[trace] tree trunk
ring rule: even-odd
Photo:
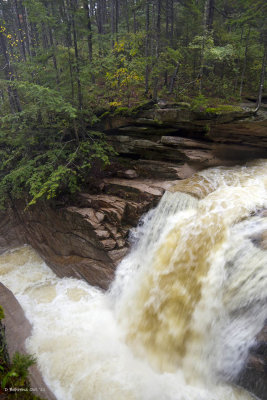
[[[146,0],[146,32],[145,51],[146,64],[145,81],[145,94],[148,94],[149,86],[149,63],[148,59],[149,53],[149,48],[150,22],[150,0]]]
[[[234,92],[236,92],[238,83],[238,77],[240,69],[240,64],[241,50],[243,42],[243,36],[244,30],[243,25],[241,30],[240,45],[240,49],[238,55],[236,67],[236,75],[234,87]]]
[[[162,0],[157,0],[157,13],[156,32],[156,44],[155,49],[156,63],[158,64],[159,57],[161,49],[161,43],[160,39],[161,35],[161,12]],[[154,79],[153,98],[154,101],[156,101],[158,97],[158,86],[159,78],[157,75]]]
[[[165,46],[167,47],[169,44],[169,9],[169,0],[166,0],[165,20]],[[167,87],[168,85],[168,73],[167,68],[164,72],[164,86]]]
[[[264,53],[262,63],[261,75],[259,88],[258,95],[257,103],[256,108],[254,112],[257,113],[259,110],[261,106],[263,89],[264,85],[266,69],[267,57],[267,42],[265,42],[264,47]]]
[[[203,17],[203,35],[201,53],[201,58],[200,62],[201,66],[200,65],[199,80],[199,93],[201,96],[202,92],[203,76],[204,69],[205,55],[205,51],[207,36],[207,24],[210,1],[212,0],[206,0],[205,3]]]
[[[177,77],[180,65],[180,62],[178,61],[173,75],[171,79],[170,87],[169,89],[169,93],[172,94],[173,92],[174,85]]]
[[[20,19],[20,14],[17,0],[13,0],[13,11],[15,18],[15,23],[16,27],[17,35],[19,39],[21,54],[24,61],[26,61],[26,56],[25,45],[23,36],[22,32],[22,27]]]
[[[91,20],[88,3],[88,0],[83,0],[83,7],[84,9],[87,22],[87,28],[88,32],[87,36],[88,48],[88,54],[90,63],[92,63],[93,57],[92,37],[92,31]]]
[[[214,16],[215,0],[209,0],[209,2],[207,10],[207,21],[206,19],[207,30],[210,31],[213,29],[213,20]]]
[[[166,0],[166,21],[165,19],[166,25],[165,24],[166,34],[166,42],[168,42],[169,36],[169,21],[170,23],[169,18],[169,0]]]
[[[118,43],[118,31],[119,15],[119,0],[115,0],[115,28],[116,40]]]
[[[25,6],[23,4],[22,6],[22,14],[25,33],[26,38],[25,42],[27,53],[31,59],[32,56],[31,51],[31,37],[30,26],[28,21],[27,10]]]
[[[133,31],[135,35],[137,31],[136,13],[135,4],[135,0],[134,2],[133,9]]]
[[[240,85],[239,97],[241,98],[242,96],[243,88],[243,84],[246,70],[247,62],[247,57],[249,45],[250,32],[251,28],[250,26],[249,29],[246,40],[245,52],[244,56],[244,60],[242,72],[241,78]]]
[[[4,57],[5,64],[4,68],[4,72],[6,79],[6,81],[10,81],[10,82],[14,81],[14,71],[11,65],[8,52],[7,50],[6,39],[2,32],[0,30],[0,45],[1,51]],[[11,113],[21,112],[22,111],[19,98],[17,91],[17,89],[12,87],[12,86],[7,84],[7,89],[10,107]]]
[[[125,0],[124,10],[126,23],[127,29],[127,33],[130,33],[129,15],[128,6],[129,8],[128,0]]]
[[[174,30],[174,0],[169,0],[170,17],[170,27],[171,25],[170,31],[170,35],[169,33],[170,39],[170,44],[172,48],[173,46]]]
[[[78,107],[80,111],[82,108],[82,92],[80,78],[79,56],[78,50],[77,37],[75,19],[75,13],[76,9],[75,4],[75,0],[70,0],[71,8],[71,22],[73,34],[73,39],[75,56],[76,64],[75,62],[76,74],[77,87],[78,103]]]
[[[58,68],[57,63],[54,41],[52,29],[49,21],[49,24],[47,24],[48,28],[49,42],[50,47],[52,50],[52,55],[53,63],[56,75],[56,82],[58,85],[60,81],[59,76]],[[44,0],[44,6],[45,4],[46,12],[49,19],[51,15],[50,12],[49,7],[46,0],[45,2]]]
[[[111,31],[112,35],[111,44],[113,49],[115,42],[114,38],[115,36],[116,27],[115,29],[115,0],[111,0]]]

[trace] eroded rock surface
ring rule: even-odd
[[[141,216],[157,203],[165,191],[173,182],[142,179],[124,179],[114,178],[104,178],[99,194],[82,193],[78,196],[74,205],[61,205],[57,207],[53,204],[45,203],[30,207],[25,211],[25,204],[16,203],[15,213],[3,216],[1,227],[2,231],[1,243],[2,251],[8,246],[17,246],[27,242],[34,247],[59,277],[74,277],[86,280],[91,284],[106,289],[113,279],[116,266],[126,253],[128,249],[128,234],[130,229],[137,224]]]

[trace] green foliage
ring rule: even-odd
[[[203,40],[205,40],[204,57],[206,63],[211,62],[227,62],[231,61],[233,56],[234,56],[234,49],[232,45],[228,43],[224,46],[217,46],[214,44],[214,40],[212,36],[210,34],[207,38],[203,38],[203,36],[196,36],[193,40],[189,46],[190,49],[194,49],[201,50],[201,49],[203,45]]]
[[[16,352],[13,356],[12,362],[10,362],[6,344],[5,331],[4,327],[1,321],[4,317],[4,312],[2,307],[0,305],[0,385],[1,389],[5,389],[6,394],[13,398],[19,398],[22,400],[38,400],[39,398],[33,395],[30,389],[29,380],[28,382],[29,367],[35,364],[36,362],[35,358],[31,355],[23,354]],[[9,392],[8,388],[24,389],[21,391],[14,393]]]
[[[35,364],[36,363],[36,359],[31,355],[25,354],[21,354],[17,352],[16,351],[13,357],[11,366],[11,370],[8,374],[12,373],[14,377],[18,378],[19,382],[21,386],[25,384],[29,372],[28,371],[29,367]]]
[[[257,93],[267,35],[266,30],[266,0],[217,0],[211,27],[205,26],[204,2],[192,0],[168,2],[169,9],[154,7],[152,2],[137,1],[117,2],[118,11],[111,0],[105,0],[106,7],[102,7],[100,2],[71,1],[67,8],[65,2],[50,0],[25,0],[17,2],[8,0],[0,2],[0,36],[1,40],[0,67],[0,207],[4,207],[6,201],[23,197],[31,205],[41,199],[50,199],[62,194],[73,194],[81,188],[96,167],[98,171],[108,165],[108,157],[115,153],[106,142],[105,136],[92,131],[100,115],[110,107],[109,115],[129,115],[139,111],[133,107],[153,97],[169,98],[172,102],[190,102],[195,111],[205,111],[210,104],[210,113],[220,113],[216,105],[207,99],[217,97],[223,102],[229,102],[239,96],[241,84],[244,92]],[[89,4],[89,15],[85,8],[84,4]],[[149,9],[146,14],[146,3]]]
[[[5,318],[5,316],[4,311],[2,306],[0,306],[0,321]]]
[[[63,99],[61,95],[55,92],[54,90],[25,82],[16,83],[16,88],[24,93],[20,95],[27,103],[27,109],[19,113],[3,115],[0,119],[0,153],[2,161],[0,165],[0,205],[3,209],[5,203],[8,198],[17,199],[29,194],[30,196],[29,205],[35,204],[37,200],[42,198],[51,199],[62,193],[68,193],[72,194],[79,190],[85,176],[89,174],[93,163],[98,161],[100,166],[106,166],[109,161],[109,155],[114,153],[112,148],[106,143],[104,134],[91,130],[90,126],[95,119],[94,114],[90,112],[80,112]]]
[[[205,110],[205,112],[213,114],[218,114],[230,112],[240,112],[244,110],[242,108],[238,106],[226,105],[219,105],[221,106],[213,107],[207,107]]]
[[[194,111],[204,111],[206,108],[208,104],[208,99],[206,99],[204,95],[201,94],[193,99],[191,104]]]
[[[0,378],[1,388],[6,390],[6,394],[12,398],[18,398],[21,400],[42,400],[37,396],[32,393],[30,389],[30,385],[28,379],[29,372],[29,368],[36,363],[36,359],[33,356],[25,354],[21,354],[17,352],[13,355],[12,363],[9,363],[3,356],[3,349],[0,349]],[[14,392],[9,392],[9,388],[23,389],[20,391]],[[1,341],[5,340],[3,337]]]
[[[134,96],[134,92],[143,81],[143,74],[139,73],[141,66],[141,72],[144,68],[138,52],[138,37],[136,38],[137,42],[131,40],[131,35],[128,41],[122,40],[115,43],[111,54],[110,55],[110,62],[108,68],[108,70],[105,75],[105,82],[110,91],[110,95],[115,99],[116,106],[122,104],[116,100],[119,98],[127,101],[128,106],[130,103],[130,99]],[[111,104],[114,104],[114,100]]]

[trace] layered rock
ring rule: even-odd
[[[141,216],[158,202],[166,188],[170,186],[172,182],[143,179],[123,179],[114,177],[103,179],[100,194],[81,193],[76,199],[75,205],[59,205],[45,203],[30,207],[25,210],[25,204],[17,203],[13,207],[15,211],[12,216],[3,216],[2,231],[2,250],[7,249],[7,240],[9,245],[16,246],[27,242],[34,247],[59,277],[74,277],[85,280],[91,284],[106,289],[113,279],[116,266],[126,253],[128,248],[128,234],[130,229],[137,224]]]
[[[196,112],[182,107],[161,109],[156,107],[152,109],[138,111],[135,116],[125,116],[105,117],[102,125],[108,135],[110,142],[119,154],[129,158],[136,159],[155,160],[172,163],[181,164],[187,163],[201,168],[223,165],[232,165],[249,159],[266,157],[267,149],[267,121],[265,113],[256,117],[248,107],[240,108],[236,111],[221,111],[214,108],[207,112]]]

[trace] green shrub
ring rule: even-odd
[[[2,306],[0,306],[0,321],[5,318],[5,316],[4,311]]]
[[[208,104],[208,99],[206,99],[204,95],[201,94],[193,99],[192,104],[192,109],[195,111],[204,111],[206,108]]]

